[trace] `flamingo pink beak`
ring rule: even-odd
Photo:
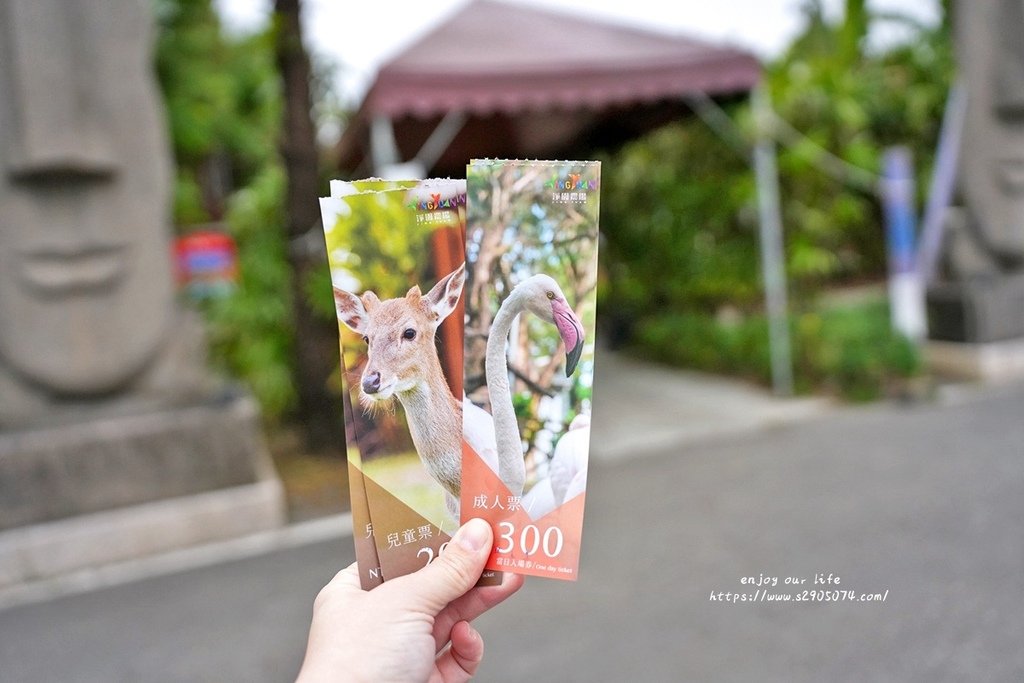
[[[570,376],[574,371],[582,354],[584,337],[582,325],[577,315],[563,300],[553,299],[551,303],[554,322],[564,343],[566,350],[566,377]]]

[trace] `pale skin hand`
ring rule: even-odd
[[[481,519],[473,519],[461,528],[438,559],[417,572],[387,582],[369,592],[361,590],[355,563],[338,573],[316,598],[306,655],[297,683],[346,682],[464,682],[474,675],[483,657],[483,640],[469,622],[509,597],[521,587],[524,577],[506,573],[501,586],[475,587],[493,543],[491,527]]]

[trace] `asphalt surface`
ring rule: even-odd
[[[954,405],[886,406],[845,410],[817,420],[611,462],[596,461],[591,469],[581,579],[574,584],[534,579],[510,602],[478,621],[488,646],[480,681],[1024,681],[1024,385],[964,397]],[[350,539],[338,540],[0,611],[0,681],[288,681],[295,675],[301,659],[312,601],[320,585],[352,558]],[[759,587],[740,585],[741,577],[779,576],[773,595],[821,588],[887,594],[885,602],[711,602],[711,593],[755,592]],[[840,584],[812,585],[816,572],[840,577]],[[785,586],[787,576],[807,579],[805,585]]]

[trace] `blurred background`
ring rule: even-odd
[[[579,583],[532,581],[510,605],[480,620],[489,651],[480,680],[1021,680],[1024,621],[1010,605],[1022,596],[1024,556],[1024,217],[1024,6],[1017,0],[723,0],[717,3],[467,0],[382,6],[310,0],[5,1],[0,8],[0,373],[0,680],[289,680],[298,671],[313,597],[352,558],[336,320],[318,202],[332,178],[462,176],[470,157],[599,159],[602,178],[591,482]],[[748,604],[714,600],[764,576],[780,578],[774,593],[797,592],[783,578],[804,578],[808,589],[850,589],[850,603]],[[518,386],[525,400],[548,389],[533,379]],[[842,582],[813,584],[818,573]]]

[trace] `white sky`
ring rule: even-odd
[[[304,27],[307,45],[319,57],[329,59],[338,66],[339,93],[345,103],[356,105],[381,64],[466,4],[469,0],[381,0],[374,2],[359,0],[304,0]],[[626,0],[507,0],[515,4],[525,4],[629,24],[639,27],[708,39],[747,48],[764,58],[776,56],[801,29],[801,0]],[[214,0],[229,30],[243,33],[257,29],[266,22],[272,0]],[[939,0],[868,0],[873,10],[899,12],[931,24],[938,21]],[[900,29],[888,24],[871,37],[874,42],[883,43],[900,38]],[[842,0],[823,0],[826,10],[837,17],[843,5]]]

